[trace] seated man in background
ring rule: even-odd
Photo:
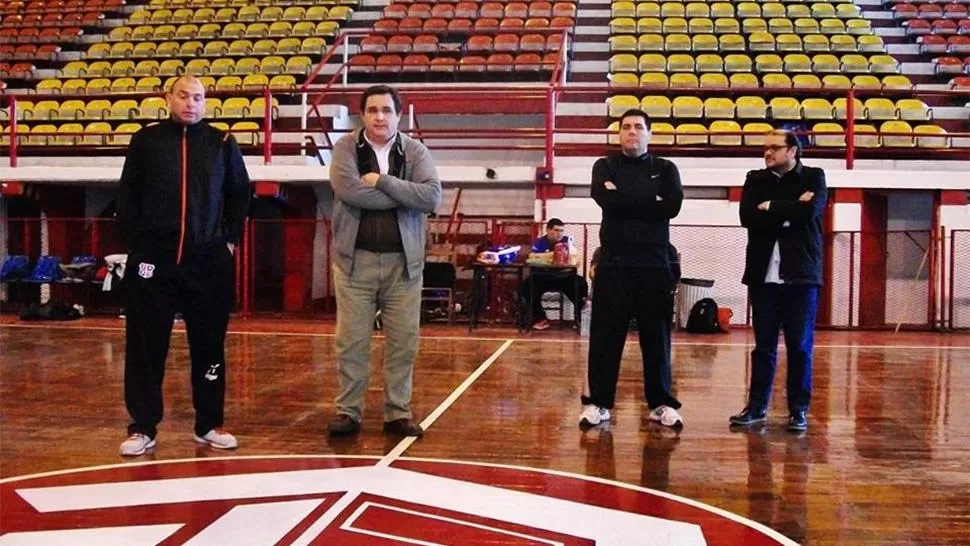
[[[522,283],[520,290],[520,297],[531,306],[532,328],[538,330],[545,330],[550,326],[542,305],[542,295],[546,292],[561,292],[572,301],[576,315],[581,312],[589,289],[587,281],[576,274],[567,274],[557,271],[546,271],[533,267],[531,276]],[[578,265],[581,257],[570,238],[564,234],[564,224],[559,218],[551,218],[546,225],[546,234],[535,241],[528,259],[528,263],[535,266]],[[559,245],[561,250],[567,254],[565,264],[557,263],[555,258],[556,250]]]

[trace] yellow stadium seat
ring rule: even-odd
[[[640,55],[636,71],[642,72],[667,72],[667,60],[663,55],[657,54],[647,54]]]
[[[95,120],[108,119],[112,106],[110,101],[103,99],[96,99],[87,103],[84,108],[83,118],[87,120]]]
[[[257,97],[252,100],[250,104],[250,117],[263,118],[265,114],[265,99],[262,97]],[[271,103],[271,117],[274,119],[278,118],[279,114],[279,102],[277,98],[273,97]]]
[[[120,42],[112,45],[107,56],[109,58],[126,58],[132,56],[135,46],[130,42]]]
[[[140,9],[131,13],[128,19],[130,23],[139,25],[143,25],[151,21],[152,15],[152,11],[144,9]]]
[[[704,116],[704,103],[699,97],[685,96],[677,96],[672,102],[672,116],[676,118],[700,118]]]
[[[267,76],[263,74],[250,74],[244,77],[242,84],[243,89],[262,89],[269,86],[269,80]]]
[[[229,44],[229,55],[240,56],[251,55],[253,48],[253,42],[247,39],[238,39],[240,40],[235,40]]]
[[[63,81],[56,79],[45,79],[38,83],[36,88],[38,93],[47,94],[54,94],[60,92],[62,89]]]
[[[350,19],[353,11],[350,7],[344,6],[335,6],[330,9],[327,17],[328,21],[346,21]],[[312,19],[310,15],[310,10],[308,10],[308,19]]]
[[[630,35],[618,35],[609,37],[610,52],[637,52],[637,38]]]
[[[811,74],[797,74],[792,77],[792,87],[796,89],[822,89],[822,83],[818,76]]]
[[[312,68],[312,62],[309,57],[301,56],[291,57],[286,61],[286,68],[285,66],[286,73],[304,75],[309,73]]]
[[[710,17],[717,18],[733,18],[736,16],[736,12],[733,3],[721,1],[719,2],[715,2],[710,6],[711,10],[711,14]]]
[[[630,87],[628,86],[637,87],[639,84],[639,79],[636,74],[628,73],[609,74],[608,76],[611,86],[620,87]]]
[[[129,56],[133,58],[146,58],[155,56],[157,53],[157,44],[154,42],[140,42],[135,44]]]
[[[162,82],[158,77],[150,76],[141,78],[136,81],[135,88],[136,92],[151,92],[162,91]]]
[[[662,32],[665,34],[681,33],[685,34],[689,32],[689,26],[686,19],[679,17],[670,17],[662,20]]]
[[[914,133],[916,136],[917,146],[923,148],[946,148],[950,146],[946,130],[936,125],[920,125],[913,128]],[[935,135],[933,136],[924,136],[926,135]]]
[[[661,18],[682,18],[686,17],[686,12],[684,4],[677,2],[663,2],[661,5]]]
[[[317,37],[310,37],[304,39],[301,43],[299,51],[302,55],[314,55],[323,54],[327,47],[324,39]]]
[[[172,25],[163,25],[155,27],[154,32],[152,36],[154,40],[163,40],[174,39],[176,32],[176,27]]]
[[[692,50],[696,52],[715,52],[719,50],[719,46],[717,38],[711,34],[701,34],[692,36]]]
[[[217,40],[215,41],[211,41],[205,44],[204,48],[203,55],[207,57],[217,57],[229,55],[229,45],[226,41]]]
[[[225,38],[242,38],[245,34],[246,28],[246,24],[242,23],[230,23],[225,25],[222,29],[221,36]]]
[[[760,54],[755,59],[755,66],[757,71],[762,73],[771,72],[782,72],[784,68],[784,62],[780,56],[773,54]]]
[[[282,7],[276,6],[268,6],[264,7],[260,13],[259,18],[261,21],[268,22],[282,20],[284,12]]]
[[[846,20],[846,33],[854,35],[868,35],[873,34],[871,23],[865,19],[859,18],[857,19],[852,19]]]
[[[913,85],[911,81],[908,77],[901,75],[890,75],[882,77],[882,85],[884,89],[905,90],[913,89]]]
[[[677,126],[676,131],[676,145],[704,145],[708,144],[708,132],[706,127],[702,124],[690,123],[685,123]]]
[[[758,3],[752,2],[741,2],[736,4],[736,8],[737,18],[741,19],[754,18],[760,18],[762,15],[762,10]]]
[[[730,120],[718,120],[712,122],[709,129],[710,135],[710,144],[718,146],[740,146],[742,143],[741,127],[736,121]],[[737,134],[718,134],[720,133],[739,133]]]
[[[675,142],[675,136],[676,130],[672,124],[664,122],[651,122],[649,144],[653,146],[662,146],[673,145]]]
[[[613,118],[619,117],[627,110],[640,107],[640,100],[636,97],[632,95],[616,95],[608,98],[607,103],[608,115]]]
[[[890,99],[882,98],[868,98],[864,103],[866,118],[872,120],[894,120],[899,118],[897,107]]]
[[[121,26],[113,28],[108,34],[107,39],[108,42],[125,41],[130,40],[132,32],[132,28],[128,26]]]
[[[869,61],[864,56],[855,54],[849,54],[841,56],[842,70],[843,73],[864,74],[870,72]]]
[[[836,113],[836,119],[843,120],[847,119],[847,102],[845,97],[838,97],[833,102]],[[863,102],[858,98],[853,98],[853,119],[865,119],[865,108]]]
[[[141,101],[136,117],[139,119],[163,119],[168,117],[168,109],[164,99],[157,97],[147,97]]]
[[[242,80],[237,76],[222,76],[216,80],[215,88],[219,91],[235,91],[240,89],[242,85]]]
[[[101,146],[105,145],[108,138],[108,134],[112,131],[111,125],[105,122],[92,122],[83,128],[84,136],[80,137],[79,144],[90,146]]]
[[[184,68],[184,64],[181,60],[175,59],[169,59],[164,61],[159,65],[158,76],[171,76],[178,75]]]
[[[814,72],[825,74],[838,74],[841,69],[841,61],[834,55],[825,53],[821,54],[817,54],[812,57],[812,68]]]
[[[699,81],[696,75],[692,73],[675,73],[670,76],[669,86],[673,88],[695,88],[699,87]]]
[[[900,64],[896,59],[888,55],[873,55],[868,59],[869,65],[869,72],[876,74],[898,74],[900,71]]]
[[[236,63],[235,72],[233,73],[243,75],[257,73],[260,71],[260,60],[252,57],[245,57],[247,58],[239,59]]]
[[[724,58],[725,64],[724,68],[726,73],[751,73],[753,64],[751,59],[748,55],[740,54],[729,54]]]
[[[241,97],[232,97],[226,99],[223,103],[221,109],[221,118],[239,118],[248,117],[250,114],[250,103],[248,99]]]
[[[691,2],[687,3],[684,16],[689,19],[700,18],[707,18],[711,17],[711,8],[704,2]]]
[[[672,34],[667,36],[666,35],[664,49],[667,51],[691,51],[692,49],[691,37],[686,34]]]
[[[261,23],[252,23],[247,26],[245,31],[244,36],[248,38],[261,38],[265,37],[269,35],[269,25],[265,23],[259,22]]]
[[[158,61],[152,60],[142,60],[137,63],[133,70],[133,74],[140,77],[153,76],[159,73],[160,67]]]
[[[852,87],[852,83],[847,77],[840,74],[826,74],[822,79],[823,88],[828,89],[847,89]]]
[[[111,45],[107,43],[95,43],[89,47],[85,55],[86,58],[91,59],[107,58],[110,55]]]
[[[235,60],[230,58],[221,58],[212,61],[208,71],[209,74],[216,75],[230,75],[234,73],[236,64]]]
[[[877,35],[863,35],[858,37],[857,42],[859,51],[871,53],[885,53],[886,49],[885,45],[881,37]]]
[[[222,36],[222,25],[215,23],[207,23],[202,25],[201,25],[197,36],[199,39],[210,40],[215,39]]]
[[[699,80],[700,87],[705,88],[727,88],[730,86],[728,78],[725,74],[717,73],[705,73],[700,75]]]
[[[788,54],[784,56],[783,63],[783,70],[788,73],[794,73],[799,72],[803,73],[812,71],[812,63],[809,57],[803,54]]]
[[[693,56],[688,54],[672,54],[667,57],[667,68],[668,72],[694,72],[695,68],[695,61]]]
[[[672,104],[669,98],[665,96],[653,95],[649,95],[644,97],[639,103],[639,108],[645,112],[649,116],[653,118],[669,118],[672,114]]]
[[[194,16],[194,10],[186,8],[182,8],[174,11],[171,18],[171,22],[176,24],[183,23],[187,23],[191,21]]]
[[[300,52],[301,41],[297,38],[285,38],[278,41],[276,52],[281,55],[292,55]]]
[[[639,84],[644,87],[661,88],[665,88],[669,86],[669,80],[667,75],[663,73],[651,72],[642,73],[639,78]]]
[[[88,81],[84,91],[89,94],[102,94],[107,92],[111,89],[112,81],[105,78],[96,78]]]
[[[776,47],[775,38],[773,34],[766,32],[756,32],[751,34],[748,38],[749,49],[753,51],[775,51]]]
[[[277,21],[269,25],[266,35],[270,37],[278,37],[276,38],[287,37],[293,35],[293,25],[287,21]],[[312,27],[312,23],[308,23],[311,27],[306,34],[312,34]]]
[[[210,97],[205,98],[205,112],[204,116],[209,119],[221,117],[222,100],[218,98]]]
[[[802,37],[802,42],[804,51],[809,52],[828,52],[831,48],[829,38],[823,35],[817,34],[810,34]]]
[[[189,39],[194,38],[198,35],[199,29],[198,25],[192,24],[183,24],[176,28],[175,37],[177,39]]]
[[[811,18],[812,16],[810,8],[803,4],[797,3],[787,4],[787,6],[780,17],[786,17],[795,20],[802,18]]]
[[[741,33],[741,25],[737,19],[731,18],[719,18],[714,21],[714,33],[719,35],[730,34],[736,35]]]
[[[285,64],[286,62],[284,58],[279,56],[268,56],[263,58],[259,62],[258,72],[265,74],[279,74],[285,72]]]
[[[199,76],[197,79],[208,91],[215,90],[216,86],[216,79],[211,76]],[[167,89],[171,87],[170,84],[166,84]]]
[[[777,119],[796,120],[801,118],[801,105],[797,99],[790,97],[773,97],[770,102],[771,115],[772,119]]]
[[[229,124],[224,122],[219,122],[213,121],[208,123],[212,127],[225,132],[229,132],[230,128]]]
[[[261,139],[259,134],[260,128],[257,123],[244,121],[234,123],[230,129],[230,131],[239,144],[253,146],[258,145]]]
[[[208,8],[199,8],[194,11],[192,16],[191,21],[198,24],[202,24],[210,22],[214,20],[216,13],[214,9],[206,7]]]
[[[624,1],[619,1],[611,4],[611,18],[632,18],[636,17],[636,6],[634,2]]]
[[[855,136],[853,140],[854,144],[857,148],[877,148],[881,146],[881,140],[877,134],[877,130],[874,126],[866,124],[858,124],[854,126]]]
[[[306,16],[306,11],[303,7],[299,6],[288,6],[283,12],[281,19],[285,21],[294,22],[298,22],[304,20]]]
[[[739,51],[743,52],[746,51],[747,47],[744,37],[739,34],[723,34],[718,37],[718,44],[719,48],[722,52],[731,51]]]
[[[68,100],[60,103],[57,109],[53,114],[56,115],[56,119],[61,120],[69,120],[82,119],[84,116],[85,104],[83,101],[74,99],[75,100]],[[55,119],[53,115],[51,119]]]
[[[742,127],[745,134],[743,138],[744,144],[746,146],[760,147],[764,145],[765,136],[775,128],[772,125],[761,122],[750,122],[752,123],[747,123]]]
[[[881,123],[879,131],[881,135],[882,145],[885,147],[911,147],[915,146],[915,140],[913,137],[913,130],[908,122],[900,120],[892,120]],[[882,133],[908,133],[908,135],[886,135]]]
[[[824,98],[806,98],[801,102],[802,110],[802,116],[804,119],[819,120],[829,120],[834,119],[834,107],[830,101]]]
[[[802,32],[797,30],[792,21],[786,18],[772,18],[768,20],[768,31],[774,34],[779,34],[792,33],[797,31]]]
[[[660,18],[660,4],[656,2],[641,2],[636,5],[636,9],[635,18]]]
[[[150,12],[150,20],[151,24],[164,24],[170,22],[172,18],[173,14],[171,10],[165,9],[158,9]]]
[[[324,6],[313,6],[308,9],[305,13],[304,18],[309,21],[322,21],[330,18],[330,14],[328,8]]]
[[[111,63],[107,61],[98,61],[90,63],[88,67],[86,77],[106,77],[110,75],[111,71]]]
[[[932,111],[921,99],[899,99],[896,104],[899,114],[899,119],[911,121],[926,121],[932,119]]]
[[[710,18],[704,17],[690,18],[688,22],[687,30],[691,35],[714,34],[714,23]]]
[[[317,36],[336,37],[340,27],[339,24],[333,21],[322,21],[316,25],[313,32]]]
[[[610,123],[607,129],[608,132],[607,137],[607,144],[612,146],[616,146],[620,144],[619,133],[619,121],[614,121]]]
[[[792,87],[792,81],[788,75],[784,74],[769,73],[764,75],[762,78],[762,83],[764,87],[771,88],[779,88],[786,89]]]
[[[730,75],[729,79],[730,87],[735,88],[756,88],[760,87],[760,83],[758,79],[754,74],[746,73],[736,73]]]
[[[712,97],[704,100],[703,105],[704,117],[711,119],[733,119],[735,116],[735,104],[733,100],[729,98],[719,97]]]
[[[637,51],[641,52],[662,52],[664,49],[664,38],[658,34],[643,34],[636,38]],[[631,38],[625,36],[623,37],[613,37],[616,38]]]
[[[849,2],[836,4],[836,16],[842,19],[850,19],[862,17],[861,9],[853,3]]]
[[[211,67],[210,61],[206,59],[194,59],[185,64],[185,73],[196,76],[204,75],[210,73]]]
[[[841,35],[834,35],[829,38],[831,51],[839,53],[854,53],[858,51],[858,45],[855,37],[847,34]]]
[[[736,103],[736,114],[738,118],[745,119],[765,119],[767,116],[767,105],[765,101],[762,97],[754,96],[742,96],[737,98]]]
[[[639,34],[659,34],[663,32],[663,26],[661,20],[655,17],[643,17],[636,20],[634,26],[634,30],[629,31]]]
[[[845,23],[839,19],[824,19],[814,25],[814,32],[820,32],[827,35],[841,35],[846,33]]]
[[[174,57],[178,56],[187,57],[195,57],[203,52],[203,46],[201,42],[193,40],[182,42],[165,42],[160,44],[156,52],[156,56],[167,57]]]
[[[249,22],[258,20],[260,13],[260,8],[256,6],[244,6],[239,9],[236,16],[235,20],[240,21],[245,21]]]
[[[9,128],[0,123],[0,146],[9,146],[10,142],[9,132]]]
[[[132,78],[119,78],[112,81],[110,89],[112,93],[126,93],[134,91],[136,87],[136,81]]]
[[[136,101],[129,99],[122,99],[113,103],[108,114],[107,119],[116,120],[125,120],[130,119],[136,116],[138,111],[138,105]]]
[[[724,60],[720,55],[714,54],[701,54],[696,57],[696,62],[695,67],[697,72],[702,73],[714,72],[715,73],[720,73],[724,71]]]
[[[276,75],[271,78],[268,85],[273,89],[277,89],[290,90],[296,88],[296,79],[290,75]]]
[[[228,23],[233,21],[236,17],[236,10],[232,8],[225,7],[217,10],[215,14],[212,18],[212,22]]]
[[[28,131],[23,131],[27,136],[26,143],[30,145],[40,146],[52,144],[57,130],[56,126],[48,124],[34,126]],[[18,124],[18,132],[22,129]]]
[[[777,36],[775,41],[778,52],[799,52],[803,51],[803,45],[802,38],[796,34],[782,34]]]
[[[814,134],[812,139],[815,146],[826,147],[845,147],[845,138],[844,134]],[[822,122],[815,124],[812,128],[812,132],[840,132],[845,131],[840,124],[832,122]]]
[[[59,76],[62,78],[79,78],[87,75],[88,63],[83,61],[74,61],[66,64],[59,72]]]
[[[852,78],[852,86],[856,89],[872,89],[877,90],[882,88],[882,84],[878,77],[870,75],[864,74],[862,75],[857,75]]]
[[[84,131],[83,125],[76,123],[67,123],[59,126],[57,130],[57,135],[53,140],[53,144],[63,146],[76,146],[80,137],[77,133],[80,133]]]

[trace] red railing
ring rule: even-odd
[[[935,234],[927,231],[865,233],[837,232],[825,235],[825,251],[833,263],[826,276],[818,325],[833,328],[970,328],[970,229]],[[248,219],[237,255],[234,281],[238,315],[327,315],[333,312],[331,227],[329,221],[308,219],[274,220]],[[670,238],[681,256],[683,277],[714,280],[714,297],[720,306],[734,310],[734,324],[743,325],[750,322],[747,288],[740,283],[747,235],[741,226],[673,225]],[[5,255],[24,254],[33,265],[41,255],[61,256],[63,263],[78,255],[94,255],[101,265],[106,255],[124,252],[124,247],[111,218],[44,219],[7,219]],[[459,269],[457,292],[469,293],[470,269],[466,267],[485,243],[529,246],[544,230],[543,225],[532,221],[446,217],[429,220],[429,260],[453,262]],[[568,224],[565,229],[581,256],[581,272],[585,277],[598,240],[599,224]],[[70,284],[55,284],[62,297],[73,297]],[[941,273],[949,259],[947,275]],[[504,285],[499,290],[515,290]]]

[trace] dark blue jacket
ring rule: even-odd
[[[740,208],[740,222],[748,231],[745,270],[742,282],[747,285],[764,283],[775,242],[778,241],[781,259],[779,274],[784,283],[822,285],[823,215],[827,200],[827,189],[823,170],[802,165],[800,161],[793,169],[780,178],[769,169],[750,171],[747,176],[742,193]],[[806,191],[814,192],[814,196],[809,202],[800,202],[799,197]],[[769,211],[758,210],[758,204],[770,200]]]

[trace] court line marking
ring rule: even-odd
[[[815,343],[814,348],[843,349],[887,349],[910,350],[937,350],[970,351],[970,346],[922,345],[872,344],[823,344]],[[309,332],[281,332],[229,330],[226,335],[247,335],[259,337],[295,337],[328,338],[335,337],[335,333]],[[125,328],[111,327],[97,327],[53,325],[0,324],[0,328],[21,329],[80,330],[124,332]],[[673,341],[672,346],[725,347],[754,347],[753,338],[750,343],[732,342],[703,342]],[[483,341],[495,342],[510,339],[506,337],[446,336],[433,336],[421,335],[420,339],[430,340]],[[546,344],[581,344],[588,343],[588,338],[566,339],[539,339],[528,337],[514,338],[522,342]],[[638,344],[637,340],[628,340],[625,344]],[[173,333],[182,333],[185,329],[174,329]],[[384,335],[375,335],[375,339],[384,339]],[[778,345],[783,346],[781,339]]]
[[[785,546],[802,546],[776,531],[755,521],[699,501],[658,490],[598,477],[550,469],[534,468],[516,465],[458,460],[412,457],[399,457],[396,461],[437,463],[500,468],[522,471],[542,473],[560,477],[572,478],[621,488],[653,495],[685,504],[715,514],[763,533]],[[0,484],[68,474],[125,468],[135,466],[187,463],[197,463],[205,461],[296,459],[358,459],[383,460],[380,456],[319,454],[303,455],[290,455],[263,455],[193,458],[114,464],[75,469],[69,469],[0,479]]]
[[[514,339],[506,339],[504,343],[459,385],[419,424],[426,432],[440,416],[451,407],[504,352],[514,343]],[[374,466],[381,467],[388,466],[403,454],[417,439],[416,437],[407,437],[402,440]]]

